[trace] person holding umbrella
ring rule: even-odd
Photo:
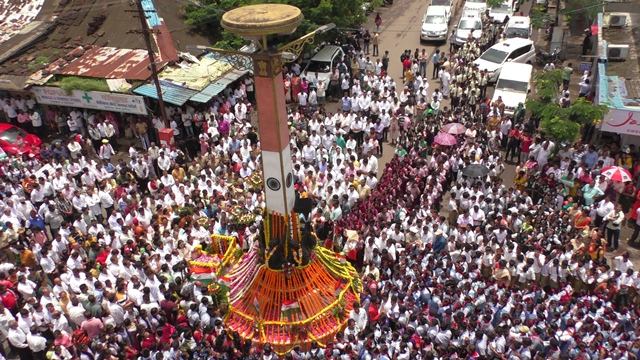
[[[468,165],[462,169],[462,174],[472,178],[476,178],[486,176],[488,175],[490,171],[485,165],[479,164],[470,164]]]

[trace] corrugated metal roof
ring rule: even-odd
[[[243,71],[232,69],[231,71],[227,72],[224,76],[217,80],[213,83],[209,85],[199,93],[192,97],[190,101],[205,103],[207,102],[224,90],[227,86],[235,81],[247,73],[249,71]]]
[[[173,39],[169,30],[163,20],[161,24],[153,27],[154,32],[154,36],[159,53],[159,60],[157,60],[165,63],[178,61],[179,59],[178,53],[174,45]]]
[[[24,31],[27,32],[30,26],[35,27],[38,23],[31,24],[41,10],[44,4],[44,0],[15,0],[13,1],[4,1],[0,2],[0,44],[1,44],[18,34]]]
[[[181,66],[166,67],[159,75],[159,79],[173,83],[177,85],[196,90],[201,91],[207,86],[230,70],[231,66],[215,59],[203,57],[199,63],[180,64]]]
[[[150,28],[152,28],[161,24],[161,21],[157,12],[155,8],[154,4],[152,0],[141,0],[142,6],[145,11],[147,22]]]
[[[147,54],[147,50],[135,49],[121,49],[110,47],[93,47],[85,52],[83,55],[70,62],[64,67],[56,72],[58,74],[110,79],[146,80],[150,78],[151,73],[148,67],[150,63]]]
[[[165,86],[166,85],[161,85],[163,101],[174,105],[181,106],[185,103],[192,97],[198,93],[197,91],[182,88]],[[141,95],[156,99],[158,98],[155,86],[153,85],[145,84],[133,90],[135,94]]]

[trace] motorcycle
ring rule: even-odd
[[[562,61],[558,56],[559,52],[559,48],[557,46],[552,52],[548,53],[544,51],[540,50],[537,50],[536,55],[536,61],[538,65],[544,66],[549,63],[553,63],[557,66],[561,66],[562,65]]]

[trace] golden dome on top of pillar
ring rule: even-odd
[[[290,34],[300,25],[304,17],[299,8],[290,5],[278,4],[259,4],[240,7],[229,11],[223,15],[221,23],[222,27],[228,31],[244,37],[251,37],[275,34]]]

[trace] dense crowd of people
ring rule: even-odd
[[[345,328],[328,344],[313,343],[307,352],[296,348],[286,355],[276,355],[268,344],[251,344],[224,326],[225,307],[214,302],[201,282],[189,280],[189,264],[210,241],[210,234],[237,236],[244,250],[252,246],[259,224],[236,224],[229,208],[237,205],[258,216],[266,208],[262,192],[249,185],[250,176],[261,169],[259,139],[251,124],[253,81],[249,76],[217,96],[207,108],[168,108],[169,126],[178,140],[178,147],[157,146],[154,130],[166,127],[159,117],[148,120],[127,117],[124,127],[139,138],[144,152],[132,146],[125,157],[112,162],[120,131],[113,115],[74,110],[67,116],[53,109],[45,112],[45,122],[61,132],[78,134],[67,144],[45,145],[31,156],[0,159],[1,256],[0,275],[0,359],[10,355],[25,359],[307,359],[635,359],[640,355],[638,274],[626,252],[605,253],[618,250],[620,231],[629,218],[636,230],[628,243],[637,245],[640,232],[640,195],[633,183],[614,183],[599,174],[603,167],[617,164],[639,175],[636,148],[596,147],[581,143],[559,145],[535,132],[536,125],[519,113],[505,117],[503,104],[486,102],[487,75],[471,65],[482,50],[497,40],[500,32],[486,20],[485,33],[448,53],[404,52],[399,65],[386,53],[374,63],[359,41],[353,42],[327,84],[308,78],[298,65],[285,69],[285,95],[296,107],[289,115],[292,157],[298,195],[311,199],[314,207],[306,217],[324,246],[345,254],[362,276],[364,291]],[[466,129],[453,146],[440,146],[434,139],[448,123],[462,123]],[[519,159],[513,186],[504,185],[505,161]],[[384,166],[378,163],[385,141],[395,146],[394,158]],[[402,66],[404,76],[400,84],[386,73],[389,66]],[[469,164],[487,167],[486,174],[471,177],[464,173]],[[440,88],[429,89],[426,71],[440,79]],[[340,103],[336,113],[327,112],[324,105],[332,99]],[[377,47],[377,33],[362,36]],[[356,231],[357,237],[346,237],[346,230]]]

